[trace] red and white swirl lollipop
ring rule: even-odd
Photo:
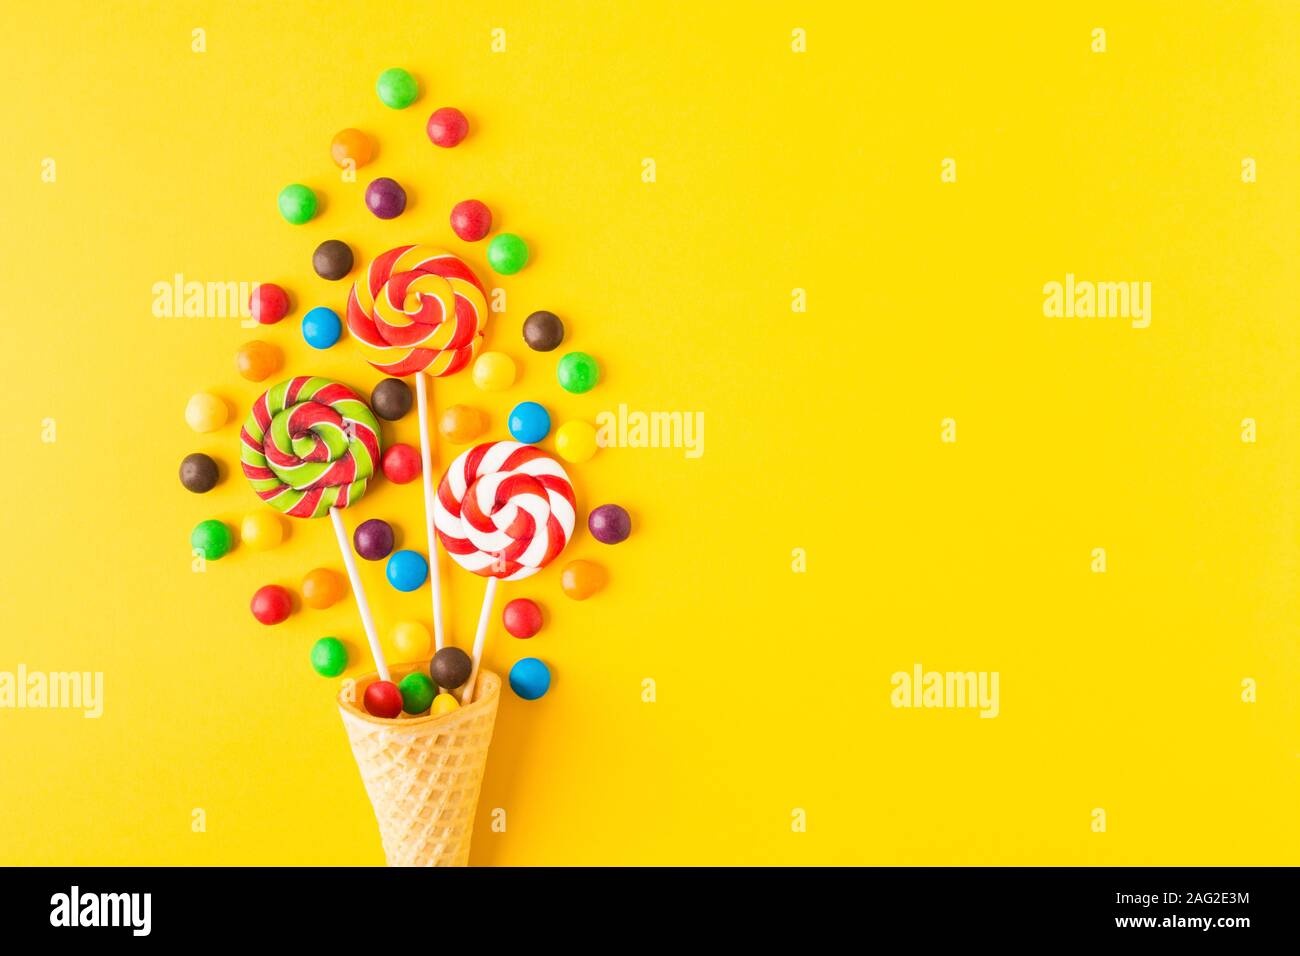
[[[460,455],[448,468],[438,487],[434,518],[438,535],[448,553],[461,566],[488,579],[473,650],[473,667],[463,695],[467,703],[472,696],[498,580],[517,580],[531,576],[555,559],[571,539],[576,519],[575,489],[557,459],[533,446],[510,441],[482,443]]]

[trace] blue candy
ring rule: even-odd
[[[399,591],[408,592],[416,590],[423,585],[428,573],[428,564],[424,556],[418,552],[409,550],[395,551],[389,558],[386,567],[386,576],[391,585]]]
[[[508,416],[508,428],[512,436],[521,443],[534,444],[544,439],[549,432],[551,423],[549,414],[543,406],[535,402],[528,401],[517,404]]]
[[[302,319],[301,328],[304,339],[312,347],[321,350],[331,348],[341,337],[342,326],[339,316],[331,309],[324,307],[317,307],[310,310]]]
[[[551,677],[548,667],[539,659],[530,657],[519,660],[512,668],[509,674],[509,683],[512,690],[521,698],[527,700],[535,700],[543,696],[549,689]]]

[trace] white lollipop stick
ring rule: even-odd
[[[463,691],[461,701],[462,705],[470,703],[472,699],[491,616],[497,582],[497,577],[488,577],[473,648],[471,673]]]
[[[387,682],[391,680],[379,641],[373,617],[368,604],[358,570],[341,516],[340,511],[335,507],[330,507],[330,515],[350,583],[356,600],[363,625],[380,678]]]
[[[428,417],[428,390],[425,372],[415,372],[417,390],[418,420],[421,448],[422,474],[428,547],[428,559],[432,601],[435,651],[444,648],[442,601],[439,564],[436,548],[437,537],[434,524],[435,500],[432,465],[432,455]]]

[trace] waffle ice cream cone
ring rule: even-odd
[[[389,866],[467,866],[477,803],[499,701],[501,681],[493,672],[481,671],[474,701],[447,715],[392,719],[374,718],[360,705],[366,687],[379,678],[372,673],[357,681],[350,701],[341,693],[338,703],[351,747],[378,822],[385,854]],[[410,672],[423,669],[422,665],[403,665],[390,669],[395,682]]]

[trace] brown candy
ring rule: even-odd
[[[313,255],[313,268],[320,277],[329,280],[343,279],[352,269],[354,261],[352,250],[347,244],[339,240],[327,240],[318,246]]]
[[[180,481],[187,490],[196,493],[205,493],[210,490],[218,483],[219,477],[218,467],[215,461],[206,454],[194,453],[185,457],[181,464],[179,472]]]
[[[541,352],[552,351],[560,345],[564,337],[564,326],[560,319],[552,312],[542,310],[535,312],[528,316],[523,325],[523,336],[527,345],[534,350]]]
[[[371,406],[376,415],[388,421],[395,421],[405,416],[411,410],[413,399],[412,394],[408,385],[400,379],[388,378],[380,382],[374,389],[371,396]]]
[[[430,664],[430,674],[435,683],[440,687],[448,689],[458,688],[467,682],[472,670],[472,660],[466,652],[457,647],[447,646],[436,652]]]

